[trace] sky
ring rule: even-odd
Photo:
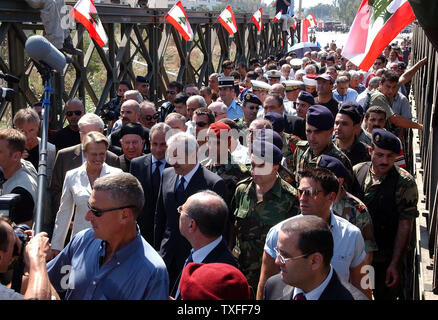
[[[308,8],[316,5],[320,3],[325,4],[331,4],[332,2],[332,0],[302,0],[302,7],[304,8]],[[298,8],[299,2],[299,0],[295,0],[295,8]],[[264,3],[271,3],[274,1],[272,0],[263,0]]]

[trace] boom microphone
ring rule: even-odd
[[[39,35],[35,35],[28,38],[25,44],[25,49],[30,58],[40,63],[46,64],[51,68],[58,72],[62,72],[66,64],[66,58],[63,53],[62,53],[45,38]]]
[[[18,83],[20,80],[16,77],[9,74],[6,74],[0,73],[0,78],[1,78],[7,81],[8,82],[13,82]]]

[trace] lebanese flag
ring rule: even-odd
[[[73,17],[86,28],[90,36],[97,42],[100,47],[103,47],[108,41],[106,34],[98,14],[95,6],[93,0],[79,0],[75,5],[73,9],[70,11],[70,15]]]
[[[369,7],[368,0],[363,0],[354,20],[349,33],[347,41],[341,55],[348,59],[362,70],[367,71],[371,68],[376,59],[383,51],[386,46],[409,24],[415,19],[414,13],[408,1],[409,0],[394,0],[387,5],[387,0],[374,0],[373,5]]]
[[[230,5],[228,5],[223,11],[218,18],[223,27],[227,30],[230,35],[232,35],[237,32],[237,26],[234,14]]]
[[[282,13],[282,8],[275,16],[275,17],[269,19],[271,19],[275,22],[278,22],[280,20]]]
[[[263,27],[262,22],[262,8],[258,8],[260,9],[256,11],[251,18],[251,20],[255,23],[258,32],[262,30]]]
[[[317,22],[313,14],[314,13],[310,13],[306,18],[307,22],[308,21],[310,25],[310,27],[313,27],[317,26]]]
[[[311,27],[317,26],[317,23],[313,13],[311,13],[303,20],[302,27],[302,42],[307,42],[309,41],[308,32],[308,28]]]
[[[185,41],[189,41],[194,38],[194,34],[189,22],[187,16],[180,0],[169,10],[170,11],[166,14],[165,19],[173,25],[178,31],[185,40]]]

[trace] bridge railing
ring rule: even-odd
[[[165,58],[171,41],[177,49],[179,64],[176,80],[185,83],[194,83],[199,86],[208,84],[208,75],[214,72],[220,72],[221,61],[232,58],[235,62],[247,62],[254,57],[263,59],[272,54],[276,55],[286,51],[287,43],[282,41],[281,25],[263,16],[263,30],[259,33],[251,19],[252,14],[236,14],[236,22],[239,30],[231,38],[216,18],[221,12],[186,12],[195,35],[194,40],[186,42],[175,29],[164,18],[168,9],[148,9],[117,5],[95,4],[109,40],[106,48],[102,48],[88,38],[88,33],[79,23],[72,32],[74,45],[83,50],[84,55],[73,57],[73,62],[67,65],[62,73],[56,75],[52,81],[55,92],[52,105],[55,116],[51,123],[53,127],[60,127],[64,121],[61,105],[70,98],[77,97],[85,103],[87,97],[98,111],[110,98],[115,97],[117,84],[122,80],[127,79],[133,81],[136,75],[133,70],[133,63],[139,56],[145,61],[146,71],[144,75],[150,80],[150,99],[157,104],[163,100],[169,79]],[[24,45],[27,38],[42,28],[39,11],[29,7],[24,0],[0,0],[0,44],[7,47],[8,52],[7,57],[0,56],[0,71],[12,74],[20,78],[20,83],[11,87],[17,92],[12,104],[12,117],[17,110],[35,102],[40,98],[35,95],[28,78],[34,67],[33,63],[24,51]],[[91,60],[96,58],[94,52],[97,52],[99,61],[106,73],[106,80],[101,83],[93,83],[88,70]],[[202,54],[202,63],[195,63],[192,58],[194,49]],[[74,81],[70,88],[66,89],[65,80],[67,76]],[[219,46],[219,57],[214,61],[213,50]],[[6,106],[0,112],[0,119],[5,114]],[[288,39],[289,43],[293,37],[293,28]],[[230,47],[236,48],[232,53]]]

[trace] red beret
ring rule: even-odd
[[[189,263],[184,269],[181,276],[180,287],[181,296],[183,300],[250,300],[250,289],[247,280],[240,270],[231,265],[223,263]]]
[[[222,122],[214,122],[214,123],[210,125],[210,130],[214,132],[216,136],[220,137],[220,132],[221,130],[225,130],[230,131],[231,129],[232,128],[228,125]]]

